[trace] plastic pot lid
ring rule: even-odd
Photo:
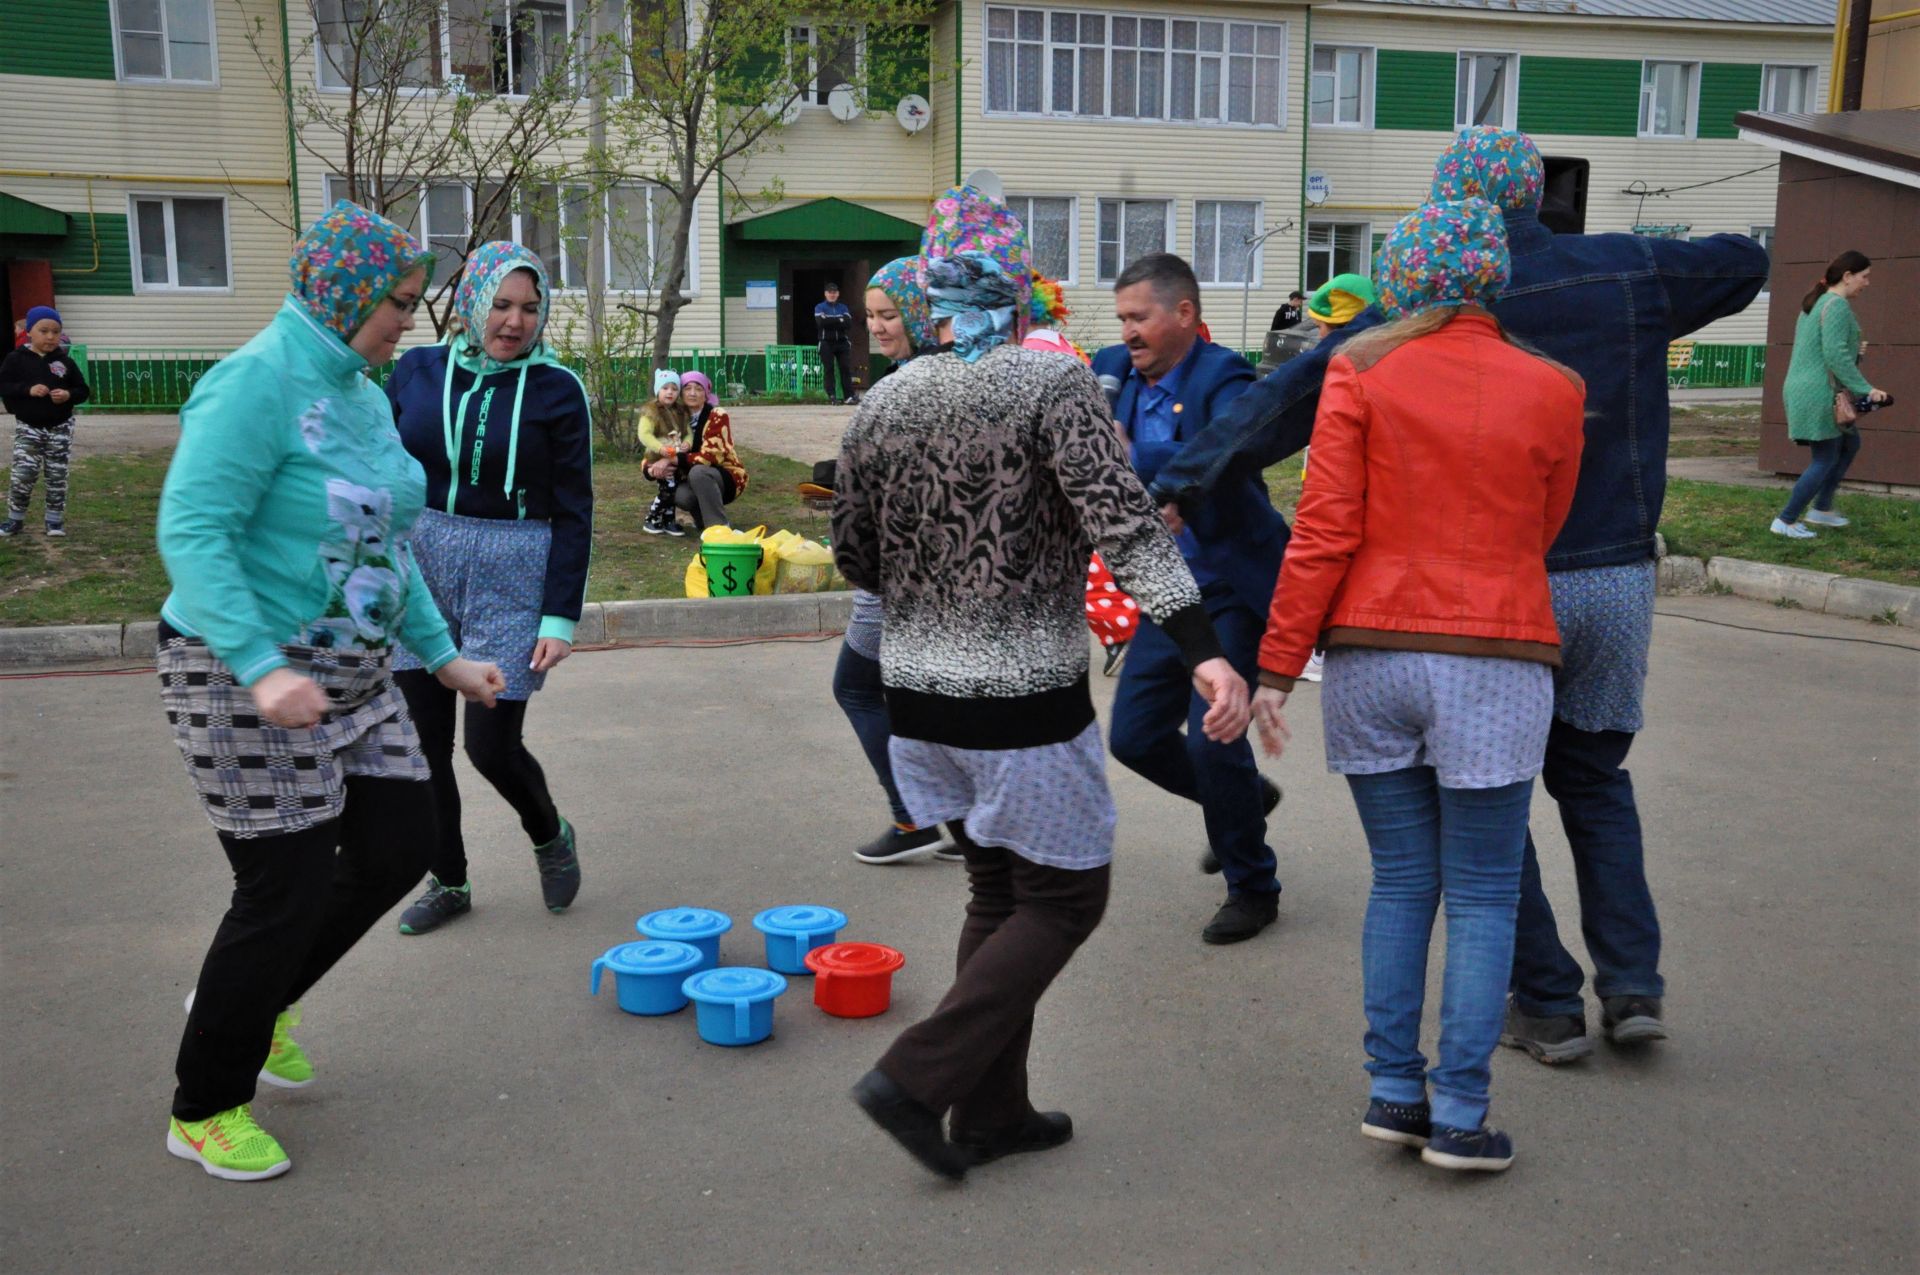
[[[647,940],[627,943],[609,949],[602,959],[608,968],[618,973],[645,975],[665,975],[683,972],[697,966],[704,958],[698,949],[686,943],[666,940]]]
[[[733,927],[733,920],[724,913],[708,909],[693,907],[681,907],[656,911],[640,917],[636,923],[637,930],[650,938],[673,940],[692,940],[709,938],[726,933]]]
[[[769,970],[749,967],[719,967],[689,976],[682,985],[682,993],[697,1001],[728,1004],[768,1000],[783,994],[788,985],[784,977]]]
[[[754,927],[765,933],[781,935],[808,935],[839,930],[847,925],[847,917],[837,910],[819,905],[790,905],[764,910],[753,919]]]
[[[811,950],[803,958],[805,964],[815,972],[855,976],[888,974],[904,966],[904,955],[897,950],[881,944],[861,942],[833,944]]]

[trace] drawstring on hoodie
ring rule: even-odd
[[[458,454],[469,403],[475,393],[480,393],[488,373],[476,371],[473,384],[461,395],[457,413],[452,402],[454,371],[459,364],[456,350],[449,341],[448,364],[443,384],[443,403],[442,414],[445,445],[451,479],[446,506],[448,514],[455,512],[461,467]],[[530,370],[536,361],[551,361],[545,356],[537,357],[530,352],[521,362],[511,415],[503,493],[516,504],[517,517],[525,518],[524,495],[516,499],[514,490],[518,445],[525,391]],[[467,485],[478,486],[487,423],[496,387],[488,387],[482,396],[475,431]]]

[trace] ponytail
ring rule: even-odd
[[[1803,313],[1810,313],[1819,298],[1833,286],[1841,282],[1846,274],[1862,272],[1870,267],[1871,262],[1865,255],[1855,250],[1847,250],[1833,260],[1803,299],[1800,307]]]

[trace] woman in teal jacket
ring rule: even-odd
[[[1851,249],[1835,259],[1802,302],[1783,394],[1791,439],[1811,448],[1811,460],[1792,490],[1787,504],[1769,528],[1773,533],[1796,539],[1811,539],[1816,535],[1802,521],[1835,528],[1849,526],[1849,520],[1833,510],[1834,496],[1862,443],[1857,428],[1842,428],[1835,421],[1835,399],[1838,392],[1883,402],[1889,395],[1867,383],[1857,367],[1864,349],[1861,332],[1850,301],[1869,286],[1870,259]]]
[[[428,766],[389,668],[395,643],[412,650],[443,684],[487,705],[505,685],[497,666],[461,659],[407,546],[425,495],[424,474],[397,437],[387,399],[364,373],[391,358],[421,299],[429,256],[403,228],[343,200],[307,231],[291,256],[292,291],[267,329],[204,376],[181,413],[181,438],[162,491],[157,541],[174,590],[162,608],[157,657],[164,706],[192,782],[235,873],[235,888],[188,1001],[167,1150],[226,1180],[259,1180],[287,1172],[291,1160],[249,1112],[256,1079],[292,1089],[312,1083],[313,1069],[291,1036],[301,996],[420,878],[436,834]]]

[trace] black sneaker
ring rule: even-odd
[[[45,535],[50,538],[64,538],[67,534],[62,521],[49,520],[45,524]]]
[[[579,892],[582,876],[577,857],[576,835],[570,823],[562,816],[560,834],[552,842],[533,848],[540,875],[543,900],[550,913],[562,913],[572,903]]]
[[[1661,1018],[1662,1003],[1659,998],[1636,996],[1603,998],[1603,1030],[1611,1042],[1617,1045],[1641,1044],[1667,1039],[1669,1034]]]
[[[937,824],[930,828],[890,828],[853,852],[853,857],[864,863],[911,863],[919,859],[930,859],[942,850],[953,848],[953,838],[948,836],[946,829]]]
[[[430,885],[427,891],[402,913],[399,922],[399,932],[404,935],[418,935],[426,933],[470,911],[472,906],[470,881],[457,887],[446,886],[430,876]]]
[[[1509,1003],[1499,1044],[1512,1048],[1523,1049],[1542,1064],[1556,1066],[1584,1059],[1593,1053],[1594,1045],[1586,1030],[1584,1015],[1560,1015],[1536,1017],[1525,1014],[1515,1004]]]
[[[664,524],[661,529],[665,534],[671,537],[685,537],[688,533],[678,519],[677,515],[670,513],[666,515]]]
[[[1261,779],[1263,798],[1263,818],[1269,817],[1283,799],[1283,791],[1278,785],[1263,775]],[[1221,864],[1210,848],[1203,852],[1200,861],[1200,869],[1205,875],[1218,874],[1221,870]]]
[[[968,1154],[947,1141],[938,1113],[914,1100],[880,1070],[874,1069],[865,1074],[853,1087],[851,1096],[867,1115],[927,1169],[954,1182],[963,1179],[968,1167]]]
[[[1431,1130],[1431,1116],[1429,1103],[1408,1104],[1390,1103],[1373,1098],[1363,1119],[1361,1130],[1364,1137],[1417,1149],[1428,1146]]]
[[[0,537],[11,537],[20,534],[24,529],[24,519],[10,518],[0,522]]]
[[[1122,640],[1105,648],[1105,659],[1102,676],[1115,677],[1126,655],[1128,643]]]
[[[1437,1125],[1432,1125],[1427,1145],[1421,1150],[1421,1159],[1426,1163],[1451,1170],[1502,1172],[1513,1164],[1514,1154],[1511,1139],[1503,1132],[1488,1127],[1470,1131]]]
[[[1073,1138],[1073,1122],[1066,1112],[1031,1112],[1023,1125],[1007,1133],[987,1136],[975,1136],[956,1131],[950,1137],[951,1144],[960,1150],[974,1167],[985,1164],[1008,1155],[1053,1149],[1069,1141]]]
[[[1241,942],[1254,937],[1277,919],[1278,894],[1245,894],[1232,896],[1217,912],[1203,931],[1203,941],[1211,945],[1222,945]]]
[[[656,496],[645,515],[642,530],[648,534],[666,534],[669,523],[668,507],[664,496]]]

